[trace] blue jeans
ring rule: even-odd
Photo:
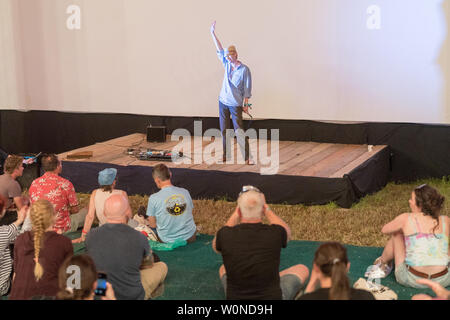
[[[242,154],[244,159],[247,160],[249,159],[249,148],[248,137],[241,137],[236,131],[237,129],[241,129],[245,132],[243,124],[242,112],[243,108],[239,106],[235,107],[231,106],[227,106],[219,101],[219,111],[220,129],[222,134],[223,142],[223,148],[224,156],[227,151],[226,157],[229,158],[233,150],[231,150],[231,138],[226,139],[226,130],[230,128],[229,124],[230,114],[232,119],[234,129],[236,133],[238,143]]]

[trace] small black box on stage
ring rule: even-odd
[[[166,140],[166,127],[164,126],[151,126],[151,125],[147,127],[147,141],[150,142],[165,142]]]

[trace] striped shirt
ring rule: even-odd
[[[10,252],[9,245],[13,243],[19,234],[19,230],[16,225],[13,223],[9,225],[0,226],[0,295],[6,294],[10,286],[11,275],[13,262]]]

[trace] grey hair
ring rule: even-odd
[[[243,193],[238,199],[238,205],[240,209],[243,218],[247,219],[254,220],[262,218],[263,212],[264,203],[263,199],[262,194],[253,190]]]

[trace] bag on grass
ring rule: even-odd
[[[145,225],[141,224],[140,224],[134,229],[145,235],[149,241],[158,241],[157,235],[154,232],[151,228]]]
[[[371,292],[374,296],[376,300],[397,300],[398,298],[397,294],[392,290],[386,286],[374,282],[368,281],[364,278],[360,278],[355,282],[353,286],[354,288],[359,289],[365,290]]]

